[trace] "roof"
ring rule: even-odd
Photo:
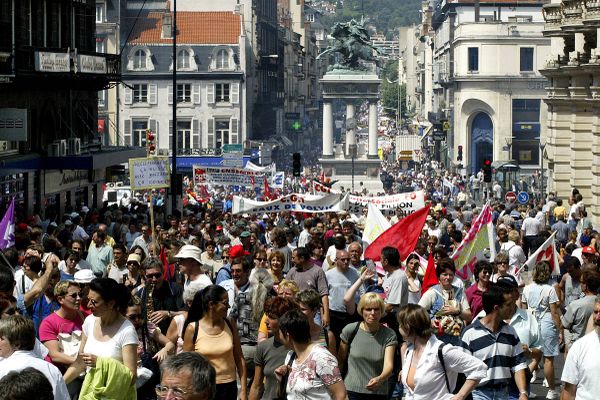
[[[177,40],[178,44],[235,44],[239,43],[239,37],[241,33],[241,21],[240,16],[231,12],[177,12],[177,19],[178,33]],[[142,17],[137,21],[129,41],[130,44],[149,44],[162,43],[167,44],[172,43],[172,39],[165,39],[161,38],[163,12],[149,12],[146,17]]]

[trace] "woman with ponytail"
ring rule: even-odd
[[[216,399],[247,399],[246,381],[247,381],[246,367],[242,353],[239,336],[234,323],[227,318],[227,312],[229,308],[229,300],[227,291],[223,287],[216,285],[212,285],[195,294],[183,328],[183,351],[195,351],[207,358],[216,371]],[[241,383],[241,389],[238,397],[236,378],[236,371]]]

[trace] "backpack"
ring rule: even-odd
[[[453,391],[451,390],[446,370],[443,354],[442,350],[446,343],[442,343],[438,348],[438,358],[444,371],[444,376],[447,389],[449,393],[456,394],[459,392],[463,385],[466,381],[466,375],[463,373],[458,373],[456,384]],[[472,395],[470,394],[464,399],[468,400],[472,400]]]

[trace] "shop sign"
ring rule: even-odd
[[[81,187],[82,186],[86,186],[89,182],[89,170],[64,170],[62,171],[45,171],[45,194],[50,194]]]
[[[39,52],[35,52],[35,70],[41,72],[70,72],[70,53],[63,53],[43,52],[37,51]]]

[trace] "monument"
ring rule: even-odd
[[[351,175],[361,181],[372,181],[379,176],[380,161],[378,157],[378,140],[377,136],[378,120],[377,104],[380,94],[380,81],[375,68],[379,63],[377,56],[378,50],[371,45],[369,35],[362,22],[353,21],[335,24],[332,29],[333,43],[316,58],[331,54],[336,55],[336,61],[321,80],[323,91],[323,149],[320,161],[327,176],[334,177],[347,187],[347,177]],[[345,128],[345,136],[342,143],[334,144],[333,102],[338,100],[346,103]],[[357,121],[355,117],[355,107],[368,101],[368,138],[366,147],[357,142]]]

